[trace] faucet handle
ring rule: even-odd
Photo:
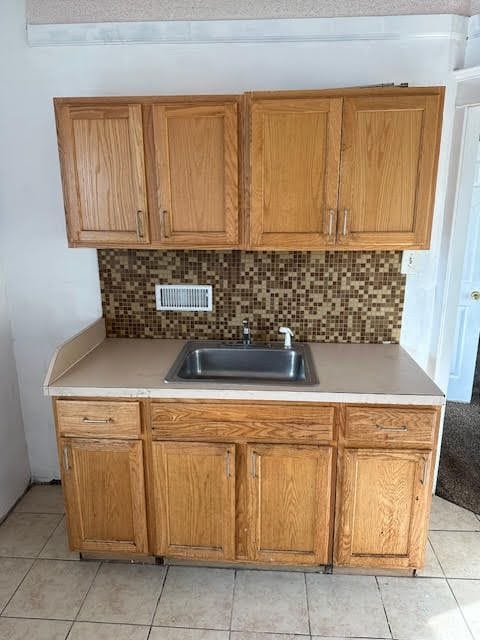
[[[290,348],[292,343],[292,338],[295,335],[293,331],[288,327],[280,327],[279,329],[279,333],[285,335],[285,342],[284,344],[285,348]]]

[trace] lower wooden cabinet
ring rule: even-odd
[[[177,557],[185,557],[201,559],[228,560],[235,558],[235,445],[222,444],[179,442],[153,442],[154,487],[157,540],[156,554]]]
[[[367,567],[411,568],[422,566],[426,542],[427,524],[431,487],[430,481],[432,456],[429,451],[357,449],[344,449],[339,486],[337,517],[336,542],[334,563],[340,565]]]
[[[142,554],[207,561],[288,565],[331,565],[377,569],[415,569],[423,566],[432,486],[434,452],[438,435],[439,409],[435,407],[396,407],[388,405],[335,405],[304,403],[270,403],[190,401],[71,400],[56,400],[57,429],[71,548],[82,551],[138,555]]]
[[[249,483],[248,502],[249,506],[248,523],[250,534],[249,554],[252,561],[292,564],[328,564],[332,486],[332,447],[273,445],[252,445],[247,448],[247,462],[250,466],[248,475]]]
[[[59,441],[63,458],[63,482],[66,501],[71,547],[81,551],[102,552],[148,553],[148,546],[142,442],[129,440],[93,439],[63,438]]]

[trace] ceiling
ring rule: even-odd
[[[448,14],[455,14],[467,16],[480,13],[480,0],[287,0],[137,0],[133,2],[129,0],[27,0],[26,17],[28,24],[51,24],[97,22],[125,22],[179,20],[250,19],[320,17]]]

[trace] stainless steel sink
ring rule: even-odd
[[[203,381],[225,382],[249,384],[274,384],[313,385],[318,383],[309,346],[305,343],[296,343],[290,348],[285,348],[283,344],[255,344],[245,345],[240,343],[216,341],[189,341],[183,348],[165,378],[165,382],[180,382]]]

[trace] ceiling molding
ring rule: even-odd
[[[27,41],[30,46],[61,46],[131,44],[200,44],[204,43],[319,42],[428,39],[465,40],[467,35],[469,19],[463,16],[451,15],[403,15],[401,16],[329,18],[274,19],[262,20],[224,20],[145,22],[125,22],[27,25]]]

